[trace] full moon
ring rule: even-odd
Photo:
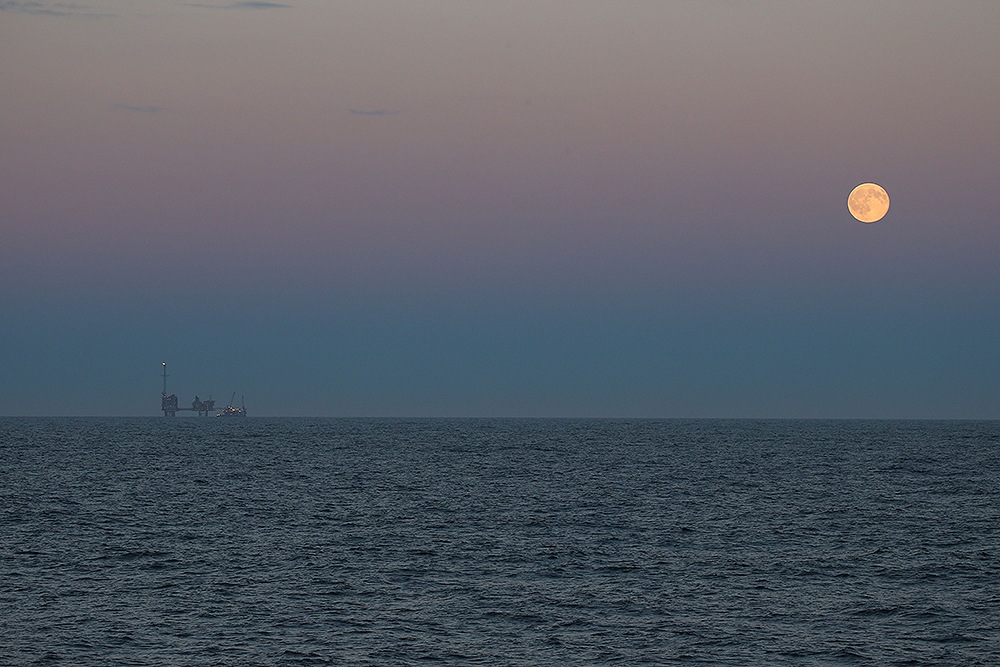
[[[852,190],[848,198],[848,207],[852,215],[858,220],[864,223],[873,223],[881,219],[888,211],[890,202],[887,192],[879,185],[872,183],[863,183]]]

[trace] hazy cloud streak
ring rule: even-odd
[[[231,6],[232,8],[241,9],[263,9],[286,8],[291,8],[291,5],[273,2],[269,2],[260,0],[245,0],[247,1],[238,2]]]
[[[164,108],[156,106],[136,106],[117,103],[112,106],[118,109],[137,112],[148,113],[161,113],[165,111]]]
[[[0,11],[36,15],[90,17],[88,18],[116,16],[114,14],[90,12],[88,7],[84,5],[57,3],[49,5],[38,2],[21,2],[17,0],[0,0]]]
[[[395,115],[401,113],[401,110],[365,110],[347,109],[348,112],[355,115],[370,116],[376,116]]]

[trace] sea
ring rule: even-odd
[[[144,666],[443,665],[963,665],[1000,665],[1000,421],[652,420],[618,419],[307,419],[143,418],[0,418],[0,665]]]

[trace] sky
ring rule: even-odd
[[[197,395],[224,404],[243,395],[250,416],[897,418],[1000,418],[1000,186],[1000,3],[962,0],[637,1],[305,0],[224,2],[0,0],[0,415],[157,415],[165,361],[169,388],[185,406]],[[892,198],[888,214],[878,223],[861,224],[847,211],[847,194],[864,181],[879,183]]]

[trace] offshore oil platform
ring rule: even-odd
[[[200,416],[209,416],[209,412],[215,412],[215,416],[228,417],[247,417],[246,408],[241,395],[241,407],[234,407],[235,391],[227,407],[216,413],[215,402],[210,396],[208,400],[201,400],[197,395],[193,401],[190,408],[184,407],[179,407],[177,394],[167,395],[167,380],[166,363],[163,362],[162,367],[163,387],[161,403],[161,408],[165,417],[175,417],[177,412],[184,411],[194,411]]]

